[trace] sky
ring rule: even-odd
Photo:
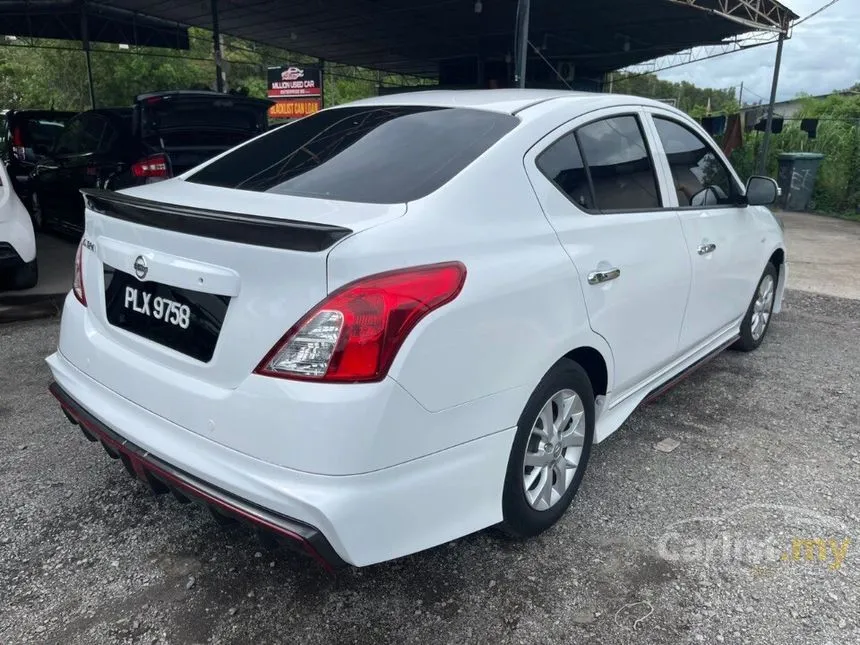
[[[860,0],[840,0],[836,4],[796,28],[791,38],[785,42],[777,97],[780,101],[790,99],[801,93],[816,95],[826,94],[834,90],[849,88],[860,80]],[[672,81],[687,81],[702,87],[722,88],[737,87],[743,82],[745,87],[744,103],[769,99],[776,49],[775,44],[691,64],[657,73],[660,78]],[[828,0],[782,0],[784,4],[803,18],[825,4]]]

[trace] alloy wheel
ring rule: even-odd
[[[544,511],[552,507],[562,499],[574,479],[582,454],[586,423],[582,400],[573,390],[565,389],[555,393],[546,401],[533,425],[526,447],[523,464],[523,487],[528,504],[537,511]]]
[[[774,278],[769,274],[764,276],[759,286],[753,306],[753,311],[750,323],[750,331],[754,340],[758,341],[764,333],[768,325],[772,313],[774,297]]]

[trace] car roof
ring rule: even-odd
[[[549,100],[562,97],[573,98],[594,96],[588,93],[557,90],[523,89],[488,89],[486,90],[430,90],[414,91],[373,97],[352,102],[347,106],[398,105],[416,105],[420,106],[472,108],[514,114],[530,106]]]
[[[462,90],[434,90],[414,91],[387,95],[358,100],[338,107],[348,107],[406,105],[479,109],[515,115],[534,106],[552,101],[564,100],[566,104],[578,103],[584,112],[599,107],[605,107],[637,105],[668,108],[667,104],[636,96],[573,91],[568,90],[522,89],[508,89]]]

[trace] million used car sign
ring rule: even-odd
[[[275,104],[269,111],[269,116],[273,118],[295,118],[309,115],[318,111],[322,108],[323,88],[323,79],[322,68],[317,65],[288,65],[267,68],[267,94],[269,98],[274,100]]]

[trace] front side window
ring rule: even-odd
[[[189,176],[187,180],[191,182],[251,191],[370,203],[403,203],[423,197],[445,184],[517,125],[518,119],[511,115],[473,109],[397,105],[338,108],[326,110],[279,128],[240,147]]]
[[[680,207],[698,207],[712,205],[730,205],[738,203],[740,192],[727,168],[712,147],[690,129],[672,120],[655,116],[654,122],[670,165]]]

